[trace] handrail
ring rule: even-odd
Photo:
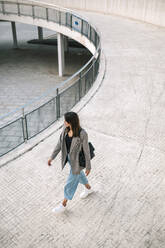
[[[42,131],[53,123],[70,108],[72,108],[87,92],[90,88],[94,82],[97,76],[99,68],[101,47],[100,40],[100,34],[96,27],[92,25],[84,18],[67,9],[48,4],[39,3],[35,1],[31,1],[31,4],[23,1],[19,2],[9,1],[0,1],[0,14],[6,15],[10,15],[27,16],[25,9],[23,9],[24,13],[21,12],[21,6],[30,6],[32,15],[29,14],[30,17],[35,18],[40,18],[43,20],[43,16],[41,17],[35,14],[35,8],[40,7],[44,8],[45,14],[44,20],[54,22],[57,24],[62,25],[81,34],[81,35],[86,37],[95,47],[95,53],[85,65],[79,70],[70,77],[57,85],[52,89],[47,90],[40,96],[34,99],[6,114],[0,117],[0,121],[1,120],[10,116],[22,110],[22,115],[13,120],[9,123],[2,127],[0,127],[0,157],[18,146],[27,140],[33,137]],[[40,107],[36,108],[34,110],[25,113],[25,108],[37,102],[40,102]],[[63,15],[64,19],[61,23],[61,17],[59,20],[50,18],[49,14],[52,9],[57,12],[55,17]],[[44,97],[48,96],[53,93],[56,92],[55,96],[48,101],[41,105],[41,101]],[[74,24],[72,21],[72,18],[76,19],[77,17],[81,24],[80,29],[75,29]],[[9,5],[16,6],[15,12],[13,14],[11,8],[11,12],[5,11],[6,4]],[[16,141],[10,140],[15,134],[15,132],[17,133],[16,137]],[[67,88],[63,88],[69,83],[67,82],[71,82]],[[69,97],[74,94],[74,97],[71,98]],[[45,120],[45,114],[47,114],[47,118]]]
[[[97,59],[99,48],[100,50],[100,42],[99,40],[99,44],[94,55],[91,58],[84,66],[70,77],[62,82],[58,83],[55,87],[46,91],[45,92],[45,93],[38,97],[28,102],[20,107],[17,108],[4,115],[0,116],[0,120],[1,120],[17,112],[23,108],[24,108],[31,105],[36,102],[37,102],[47,96],[51,93],[57,90],[57,89],[61,89],[66,83],[70,81],[82,72],[96,57]],[[15,3],[20,5],[20,4],[28,6],[40,6],[38,7],[48,6],[59,11],[63,11],[71,13],[75,16],[84,20],[88,22],[88,20],[80,15],[77,14],[72,11],[62,7],[57,6],[50,4],[46,4],[42,2],[32,1],[31,2],[37,5],[32,5],[26,2],[27,3],[22,2],[6,1],[0,1],[0,5],[1,3],[6,4],[13,4]],[[100,37],[100,33],[94,25],[90,25],[95,28]]]

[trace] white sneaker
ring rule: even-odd
[[[61,213],[65,211],[66,207],[63,206],[63,204],[60,204],[59,206],[52,209],[52,212],[57,213]]]
[[[85,190],[80,194],[80,198],[83,199],[85,198],[90,194],[94,192],[92,188],[89,189],[85,188]]]

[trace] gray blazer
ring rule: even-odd
[[[88,135],[87,133],[83,128],[80,133],[80,137],[73,137],[70,149],[70,154],[69,152],[72,171],[73,174],[79,174],[82,169],[84,169],[84,167],[81,167],[79,164],[79,153],[81,149],[81,147],[83,147],[86,163],[86,168],[87,170],[91,170],[90,154],[88,142]],[[64,128],[61,134],[57,144],[51,156],[52,161],[58,154],[61,150],[61,159],[62,169],[65,167],[67,154],[67,150],[66,146],[65,137],[67,133],[66,129]]]

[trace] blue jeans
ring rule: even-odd
[[[72,171],[69,156],[68,158],[68,162],[70,166],[70,173],[67,180],[66,184],[64,188],[64,198],[69,200],[73,200],[72,199],[76,191],[78,184],[80,183],[84,185],[88,183],[88,180],[84,172],[82,171],[81,170],[80,174],[72,174]]]

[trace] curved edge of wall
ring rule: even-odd
[[[11,15],[6,15],[0,14],[0,20],[2,20],[18,22],[22,23],[29,24],[46,28],[63,34],[77,41],[87,48],[93,55],[96,53],[96,49],[93,43],[89,41],[86,37],[77,32],[73,30],[72,31],[68,28],[64,26],[60,26],[60,25],[50,21],[48,23],[46,20],[36,19],[31,18],[33,17],[22,16],[18,16],[10,14]]]
[[[84,11],[92,11],[107,14],[113,14],[134,19],[160,26],[165,27],[165,1],[163,0],[78,0],[80,1],[74,0],[46,0],[46,4],[47,3],[49,3],[65,7],[66,8],[83,10]],[[44,2],[45,0],[36,0],[36,2]]]

